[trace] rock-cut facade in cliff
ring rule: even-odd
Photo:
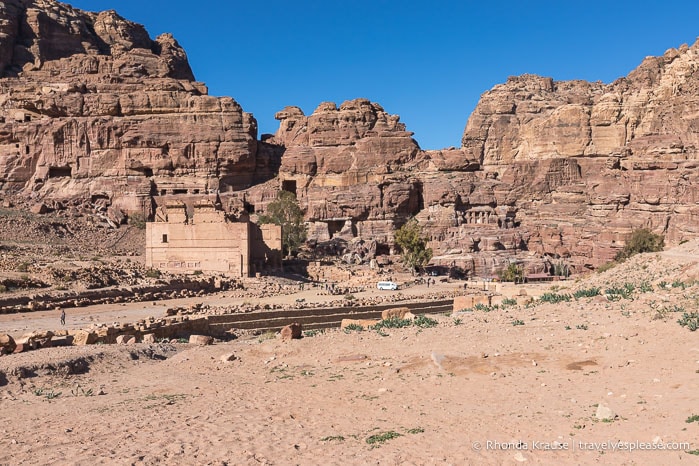
[[[241,189],[254,183],[267,163],[259,163],[256,120],[231,98],[209,96],[205,85],[195,81],[184,51],[171,35],[164,34],[153,40],[142,26],[123,19],[114,10],[91,14],[51,0],[10,0],[0,3],[0,182],[2,192],[34,193],[38,197],[103,197],[126,210],[151,209],[151,196],[178,193],[200,193]]]

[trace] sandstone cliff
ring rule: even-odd
[[[488,274],[513,259],[525,261],[534,270],[548,269],[553,262],[562,260],[579,271],[612,259],[632,229],[646,227],[665,235],[671,245],[699,234],[699,212],[697,139],[699,134],[699,45],[666,51],[663,57],[649,57],[628,76],[608,85],[581,81],[561,82],[533,75],[515,77],[485,93],[467,123],[461,148],[438,151],[419,151],[395,116],[387,116],[379,106],[362,99],[344,103],[339,109],[332,103],[321,104],[308,118],[297,107],[288,107],[277,115],[281,123],[274,142],[285,146],[279,182],[292,182],[307,210],[313,238],[323,241],[337,236],[372,238],[390,245],[393,230],[411,216],[417,216],[431,237],[437,263],[460,266],[475,273]]]
[[[463,137],[463,149],[472,157],[480,161],[484,171],[501,181],[499,204],[515,197],[518,220],[532,235],[526,247],[536,253],[569,256],[577,263],[596,265],[612,258],[632,228],[647,227],[665,235],[670,244],[696,236],[699,231],[698,154],[699,122],[699,44],[669,50],[661,57],[649,57],[631,74],[608,85],[578,81],[562,82],[530,75],[515,77],[485,93],[468,122]]]
[[[0,4],[0,152],[1,191],[31,193],[39,197],[103,197],[127,210],[150,209],[152,195],[179,193],[200,193],[241,189],[270,174],[257,172],[257,166],[271,165],[258,160],[257,122],[231,98],[208,97],[206,86],[195,81],[184,51],[170,34],[165,34],[152,41],[143,27],[123,19],[115,12],[87,13],[50,0],[12,0]]]
[[[286,107],[276,115],[281,124],[277,133],[258,142],[256,120],[229,97],[210,97],[204,84],[195,81],[184,50],[167,34],[152,40],[143,27],[126,20],[113,11],[90,14],[50,0],[11,0],[0,3],[0,194],[40,199],[96,198],[124,210],[149,212],[169,196],[192,197],[217,194],[238,213],[263,211],[280,188],[296,192],[306,213],[311,240],[319,244],[332,240],[374,242],[370,249],[380,254],[391,250],[393,231],[414,215],[426,228],[439,265],[458,266],[471,273],[490,274],[513,259],[527,263],[532,271],[543,270],[559,259],[579,270],[598,265],[612,258],[632,229],[645,226],[665,235],[670,245],[699,234],[698,154],[699,115],[699,45],[670,50],[661,57],[648,57],[635,71],[613,83],[562,82],[531,75],[515,77],[485,93],[467,123],[461,147],[424,152],[396,116],[365,99],[322,104],[308,117],[297,107]]]

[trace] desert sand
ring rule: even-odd
[[[477,309],[435,318],[437,326],[343,332],[335,329],[287,341],[272,335],[242,335],[237,340],[206,346],[171,343],[50,348],[0,358],[0,455],[0,464],[536,464],[695,464],[699,459],[699,406],[699,335],[676,323],[683,313],[699,310],[697,243],[690,243],[663,254],[642,254],[601,274],[548,286],[557,295],[599,286],[602,295],[553,304],[539,302],[490,310]],[[634,291],[620,299],[603,291],[633,283]],[[84,367],[84,374],[66,376],[65,364]]]

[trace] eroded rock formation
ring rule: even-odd
[[[167,34],[152,40],[142,26],[127,21],[114,12],[87,13],[50,0],[11,0],[0,3],[0,193],[44,199],[81,198],[103,199],[114,208],[148,213],[165,198],[219,193],[222,203],[245,215],[263,211],[280,188],[296,192],[306,213],[312,242],[371,240],[373,255],[390,252],[394,229],[415,215],[430,235],[436,264],[461,267],[470,273],[490,274],[514,258],[539,271],[555,260],[564,260],[576,269],[600,264],[612,258],[633,228],[646,227],[665,234],[670,245],[699,234],[698,149],[699,129],[699,44],[670,50],[661,57],[649,57],[627,77],[608,84],[577,81],[563,82],[532,75],[515,77],[485,93],[467,123],[461,147],[423,152],[396,115],[365,99],[322,104],[308,117],[297,107],[287,107],[276,115],[281,124],[277,133],[258,142],[256,120],[229,97],[210,97],[204,84],[195,81],[184,50]]]
[[[417,151],[395,117],[383,116],[381,108],[364,100],[346,102],[339,108],[325,102],[308,118],[297,107],[288,107],[276,116],[282,122],[274,141],[286,147],[280,170],[280,181],[295,189],[306,206],[312,236],[321,241],[334,237],[349,238],[359,236],[390,244],[393,230],[414,214],[431,237],[437,263],[460,266],[475,273],[488,274],[513,258],[526,261],[539,272],[561,258],[575,268],[593,267],[613,258],[632,229],[645,227],[664,234],[670,245],[699,234],[699,212],[697,140],[699,133],[699,45],[666,51],[662,57],[650,57],[628,76],[608,85],[581,81],[559,82],[533,75],[515,77],[485,93],[468,122],[460,149]]]
[[[164,34],[152,41],[144,28],[122,18],[115,12],[87,13],[50,0],[11,0],[0,4],[0,167],[2,191],[8,192],[23,191],[41,197],[104,197],[127,210],[150,209],[151,195],[238,190],[271,175],[263,168],[274,165],[258,159],[257,125],[255,119],[229,97],[218,98],[209,96],[205,85],[195,81],[184,51],[170,34]],[[261,157],[271,156],[263,150]]]

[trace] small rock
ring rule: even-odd
[[[616,415],[612,409],[600,403],[597,407],[595,417],[600,420],[614,420],[616,417]]]
[[[223,362],[231,362],[236,360],[237,358],[234,353],[228,353],[221,356],[220,359]]]
[[[47,205],[43,203],[39,203],[34,205],[30,208],[31,213],[36,214],[44,214],[48,213],[49,209]]]

